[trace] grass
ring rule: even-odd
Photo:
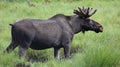
[[[120,26],[120,18],[119,20],[120,15],[120,11],[119,7],[120,5],[119,3],[120,1],[118,0],[111,1],[107,0],[100,0],[102,1],[97,0],[91,1],[92,0],[86,1],[73,1],[67,2],[67,0],[64,1],[62,0],[60,2],[54,1],[49,2],[51,3],[46,3],[42,1],[41,2],[37,2],[37,0],[33,1],[33,3],[37,6],[33,7],[29,7],[26,2],[9,2],[1,1],[0,4],[0,67],[14,67],[17,65],[22,64],[26,64],[24,65],[30,64],[31,67],[68,67],[66,66],[73,67],[120,67],[120,41],[120,30],[119,32]],[[4,54],[2,53],[4,49],[8,46],[11,40],[10,29],[9,23],[13,23],[17,20],[20,20],[24,18],[32,18],[47,19],[51,17],[56,14],[61,13],[67,15],[73,15],[72,11],[78,7],[79,6],[83,6],[96,8],[98,10],[96,14],[91,17],[93,19],[97,21],[102,24],[104,28],[104,32],[102,33],[97,34],[94,32],[87,32],[84,34],[80,33],[75,35],[75,36],[72,42],[71,47],[72,58],[67,60],[64,59],[60,60],[55,60],[53,57],[53,49],[42,50],[38,51],[29,49],[28,51],[28,55],[31,60],[31,61],[26,60],[28,59],[21,59],[19,58],[17,53],[18,49],[17,48],[12,52],[9,54]],[[34,59],[38,60],[39,61],[34,61]],[[60,53],[62,53],[61,55],[62,57],[63,52]]]

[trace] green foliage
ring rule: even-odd
[[[10,0],[6,0],[0,2],[0,67],[12,67],[22,64],[20,65],[25,65],[30,64],[31,67],[68,67],[66,66],[73,67],[120,67],[120,41],[119,43],[120,39],[120,30],[119,32],[120,26],[120,18],[119,20],[120,14],[120,9],[118,9],[120,5],[118,0],[113,1],[111,0],[110,1],[106,0],[101,1],[97,0],[91,1],[92,0],[87,1],[89,0],[68,0],[59,0],[59,2],[56,1],[58,0],[51,0],[51,2],[49,3],[45,3],[44,0],[31,0],[35,5],[35,7],[29,7],[26,1],[25,0],[18,0],[20,2],[17,2],[17,0],[12,0],[10,1],[16,1],[14,2],[5,2]],[[53,58],[53,49],[43,50],[37,51],[29,49],[27,53],[28,57],[27,59],[21,59],[19,58],[17,53],[18,49],[16,48],[12,53],[8,54],[3,54],[4,49],[8,46],[11,40],[10,28],[9,24],[21,19],[26,18],[46,19],[47,19],[56,14],[61,13],[67,15],[73,15],[73,10],[79,6],[83,6],[96,8],[98,10],[96,14],[91,17],[93,19],[97,21],[102,24],[104,28],[104,32],[102,33],[97,34],[94,32],[87,32],[84,34],[80,33],[75,35],[73,42],[72,40],[71,48],[71,52],[72,58],[67,60],[63,59],[61,60],[57,60]],[[64,56],[62,55],[63,53],[61,49],[61,51],[61,56]]]
[[[85,67],[113,67],[118,66],[116,65],[120,63],[119,62],[120,58],[117,56],[120,56],[120,53],[118,53],[118,49],[112,48],[113,47],[109,45],[105,46],[98,45],[93,47],[90,46],[90,47],[86,49],[84,58],[86,65],[85,63]]]

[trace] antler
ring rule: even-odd
[[[86,8],[82,7],[83,8],[78,7],[78,10],[74,10],[74,13],[83,18],[87,18],[93,15],[93,13],[94,15],[97,10],[96,8],[93,12],[92,9],[94,8],[88,8],[90,7]],[[91,11],[92,11],[92,12],[91,13]]]

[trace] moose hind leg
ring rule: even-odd
[[[25,41],[19,45],[19,50],[18,51],[19,57],[24,57],[25,59],[26,55],[26,52],[29,47],[30,47],[31,43],[31,41],[27,41],[29,42]]]
[[[19,46],[19,50],[18,51],[19,57],[24,57],[25,59],[26,55],[26,50],[29,48],[26,48]]]
[[[8,53],[12,51],[18,46],[15,42],[11,42],[9,46],[8,46],[4,52],[7,52]]]

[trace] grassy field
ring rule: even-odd
[[[46,3],[42,1],[41,2],[37,2],[37,0],[32,2],[37,6],[33,7],[29,7],[27,3],[28,2],[6,2],[0,1],[0,67],[17,67],[21,65],[29,65],[32,67],[120,67],[120,8],[120,1],[118,0],[88,0],[72,1],[72,0],[68,2],[67,0],[58,2],[56,0],[49,3]],[[84,34],[80,33],[75,35],[73,42],[72,40],[71,49],[71,54],[72,58],[67,60],[64,59],[60,60],[55,60],[53,57],[53,49],[42,50],[38,51],[29,49],[27,53],[29,59],[27,59],[19,58],[17,52],[18,52],[18,48],[17,48],[12,52],[9,54],[3,54],[4,49],[8,46],[11,40],[11,30],[9,25],[10,23],[14,23],[16,20],[20,20],[24,18],[28,18],[45,19],[49,18],[56,14],[61,13],[67,15],[73,15],[73,10],[77,8],[79,6],[92,7],[98,10],[95,15],[94,14],[91,18],[97,21],[102,24],[104,28],[104,32],[102,33],[97,34],[94,32],[87,32]],[[63,53],[61,48],[61,56],[63,56]]]

